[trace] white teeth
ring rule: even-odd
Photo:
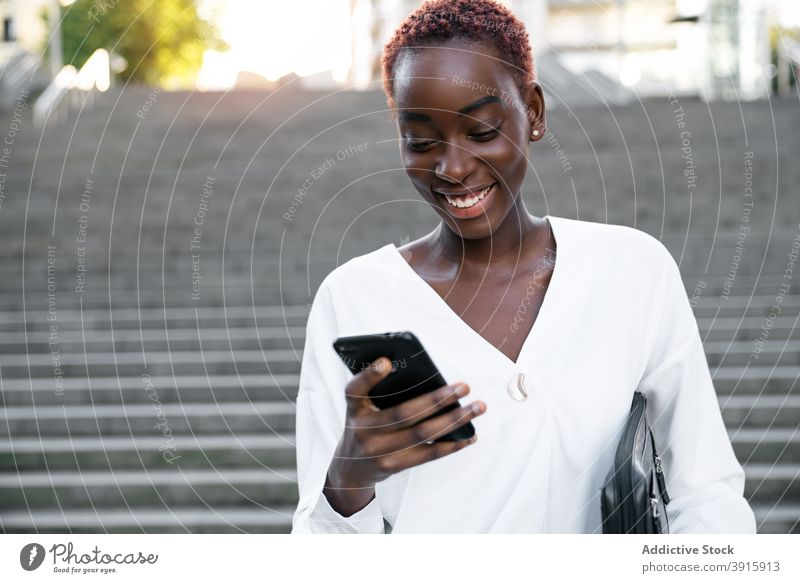
[[[456,197],[445,196],[448,201],[452,206],[460,208],[469,208],[484,198],[493,185],[491,185],[480,191],[477,196],[473,195],[469,195]]]

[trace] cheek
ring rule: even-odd
[[[496,173],[502,174],[502,178],[511,186],[515,186],[524,179],[527,163],[527,143],[521,144],[514,140],[515,136],[499,136],[498,138],[486,144],[480,154]]]
[[[405,147],[401,147],[401,160],[406,171],[409,174],[415,171],[414,168],[419,166],[415,160],[416,157],[406,150]]]
[[[401,154],[401,159],[406,173],[412,181],[428,181],[432,175],[430,169],[434,163],[429,157],[423,156],[417,153],[403,151]]]

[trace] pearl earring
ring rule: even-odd
[[[539,135],[539,131],[537,130],[533,130],[532,134],[535,138],[536,137]]]

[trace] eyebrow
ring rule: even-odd
[[[494,95],[487,95],[465,106],[457,111],[456,113],[460,115],[466,115],[490,103],[502,103],[501,99]],[[403,110],[399,114],[399,122],[429,122],[433,120],[430,115],[423,113]]]

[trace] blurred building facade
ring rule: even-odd
[[[771,61],[770,32],[783,12],[794,11],[796,21],[800,20],[799,0],[500,0],[526,23],[536,57],[543,73],[555,70],[563,77],[568,73],[605,87],[606,94],[661,95],[667,86],[674,94],[697,95],[710,100],[760,99],[768,97],[777,70]],[[318,40],[314,60],[325,61],[320,55],[335,52],[342,62],[331,70],[308,74],[298,69],[299,85],[309,89],[380,88],[380,58],[383,47],[402,20],[421,4],[421,0],[325,0],[327,18],[324,25],[342,35]],[[60,66],[60,48],[57,36],[49,35],[43,14],[58,14],[58,4],[69,4],[71,0],[0,0],[0,20],[1,24],[0,65],[11,71],[10,60],[18,61],[26,54],[36,54],[53,76]],[[265,73],[256,67],[266,61],[235,62],[237,57],[222,53],[214,55],[220,60],[217,73],[226,81],[208,86],[220,89],[231,85],[248,85],[240,78],[236,84],[236,70],[251,70],[256,87],[272,87],[279,75],[267,82],[255,75]],[[264,34],[248,43],[247,55],[260,55]],[[222,14],[236,3],[225,0],[197,0],[199,5],[206,3],[218,5]],[[252,23],[257,12],[249,3],[238,7]],[[49,63],[42,58],[41,49],[50,40]],[[302,47],[313,46],[315,34],[303,40]],[[238,34],[259,34],[258,27]],[[279,18],[291,18],[288,9]],[[306,11],[313,3],[303,3]],[[267,5],[260,8],[271,14]]]
[[[698,95],[706,99],[758,99],[768,97],[774,68],[770,61],[769,28],[772,22],[769,0],[504,0],[506,4],[525,22],[537,57],[546,54],[577,75],[592,71],[633,90],[639,96],[661,95],[668,86],[674,93]],[[350,0],[352,62],[347,83],[354,88],[375,87],[380,77],[379,61],[382,48],[401,21],[420,4],[419,0]]]
[[[46,25],[41,16],[48,9],[51,0],[0,0],[0,22],[2,22],[2,47],[5,52],[9,47],[15,45],[22,49],[32,52],[38,51],[47,33]]]
[[[50,0],[0,0],[0,22],[2,26],[0,33],[0,109],[11,106],[21,95],[26,97],[33,91],[37,91],[48,83],[51,75],[55,74],[60,63],[51,63],[49,75],[46,67],[42,67],[41,49],[47,38],[46,24],[41,16],[50,6]]]

